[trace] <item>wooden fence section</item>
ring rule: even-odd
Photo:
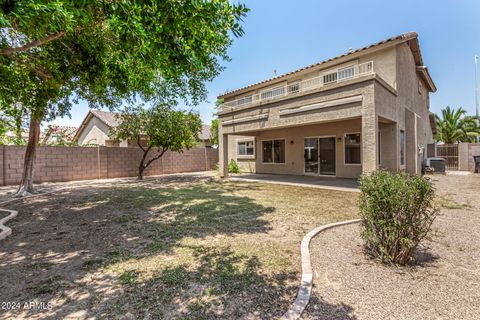
[[[35,164],[34,179],[35,183],[98,179],[122,177],[132,177],[137,175],[142,152],[139,148],[105,147],[42,147],[38,148]],[[193,148],[182,153],[166,152],[163,157],[153,163],[143,174],[147,175],[158,175],[162,174],[213,170],[218,162],[218,150],[210,148]],[[12,146],[0,146],[0,185],[19,184],[23,170],[23,161],[26,147]],[[155,152],[151,152],[152,157]]]
[[[436,154],[437,157],[445,159],[445,162],[446,170],[458,170],[459,166],[459,159],[458,144],[445,144],[443,145],[437,145]]]

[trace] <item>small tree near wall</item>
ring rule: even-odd
[[[202,124],[198,113],[183,111],[178,111],[166,106],[157,106],[150,109],[144,109],[139,107],[128,109],[121,114],[121,124],[112,131],[112,137],[117,140],[121,140],[134,141],[142,149],[143,153],[138,169],[138,179],[142,180],[146,168],[156,160],[160,159],[168,150],[181,153],[183,149],[191,149],[198,141],[198,135],[201,129]],[[155,151],[155,152],[149,159],[150,151]]]
[[[414,252],[418,245],[429,233],[433,222],[438,212],[433,206],[434,194],[434,188],[428,179],[418,176],[409,175],[405,173],[394,174],[384,171],[379,171],[370,175],[366,175],[361,178],[361,194],[359,200],[359,207],[362,220],[362,231],[361,235],[364,240],[367,253],[383,262],[404,265],[414,260]]]

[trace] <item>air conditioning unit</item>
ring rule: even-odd
[[[430,157],[432,158],[426,158],[425,161],[425,171],[431,171],[434,173],[445,173],[446,169],[445,164],[445,159],[443,158],[436,158]]]

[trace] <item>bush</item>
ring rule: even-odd
[[[384,171],[378,171],[370,175],[361,176],[360,183],[361,194],[359,200],[359,207],[362,220],[362,228],[361,235],[365,242],[365,250],[372,256],[378,258],[383,262],[404,265],[415,260],[414,252],[419,243],[427,236],[438,211],[433,205],[434,193],[434,188],[429,179],[404,173],[394,174]]]
[[[228,171],[231,173],[240,173],[240,169],[238,165],[235,160],[231,159],[228,165]]]

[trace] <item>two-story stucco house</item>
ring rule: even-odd
[[[405,170],[411,173],[420,173],[422,160],[426,155],[426,145],[433,142],[431,115],[429,111],[429,92],[435,92],[436,88],[422,59],[417,34],[412,32],[397,36],[307,67],[235,90],[218,97],[224,101],[219,114],[219,129],[220,169],[222,177],[228,175],[228,162],[232,159],[238,162],[243,170],[261,173],[299,175],[323,175],[350,178],[357,178],[362,174],[382,168],[393,171]]]

